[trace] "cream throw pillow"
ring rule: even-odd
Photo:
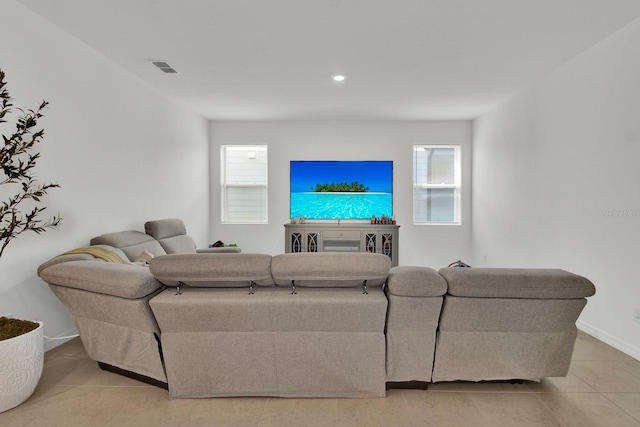
[[[145,249],[135,258],[134,262],[143,262],[147,264],[151,261],[150,260],[155,256],[149,252]]]

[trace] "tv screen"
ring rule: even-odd
[[[299,218],[302,214],[307,219],[369,219],[373,216],[379,217],[383,215],[392,217],[393,161],[290,161],[290,218]]]

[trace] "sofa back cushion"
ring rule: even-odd
[[[508,268],[443,268],[438,271],[447,282],[449,295],[464,297],[497,298],[563,299],[582,298],[591,296],[595,294],[595,288],[592,282],[581,276],[559,269],[530,269]]]
[[[249,287],[252,281],[258,286],[273,286],[273,282],[270,269],[272,256],[265,254],[233,253],[201,253],[197,254],[170,254],[153,258],[150,262],[150,271],[158,280],[168,286],[177,286],[180,282],[188,286],[197,287],[226,288],[231,287]]]
[[[149,221],[144,224],[146,234],[150,235],[158,241],[167,254],[180,253],[196,253],[196,245],[193,239],[187,234],[185,225],[182,220],[175,218],[170,219],[165,219]]]
[[[423,297],[432,297],[444,295],[447,291],[447,281],[433,269],[428,267],[416,266],[396,266],[390,270],[387,282],[387,289],[389,293],[398,296]]]
[[[271,272],[276,285],[285,286],[291,286],[294,280],[296,286],[309,287],[350,287],[361,286],[366,279],[367,286],[380,286],[385,283],[391,266],[390,258],[384,254],[366,253],[343,253],[322,252],[318,253],[287,253],[274,256],[271,263]]]
[[[134,230],[129,230],[114,233],[110,233],[95,237],[90,240],[90,245],[109,245],[120,249],[126,254],[130,261],[133,261],[141,255],[145,250],[152,255],[155,256],[166,254],[166,252],[158,242],[150,235]]]

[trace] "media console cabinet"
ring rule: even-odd
[[[390,257],[393,266],[398,266],[398,237],[399,225],[394,224],[340,223],[299,223],[295,224],[285,224],[285,253],[315,252],[366,252],[381,253]]]

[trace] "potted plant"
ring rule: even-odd
[[[3,134],[4,145],[0,145],[0,197],[0,258],[10,242],[26,231],[32,231],[39,234],[50,228],[56,228],[62,220],[58,215],[46,221],[40,220],[39,215],[47,208],[39,206],[43,196],[51,189],[60,186],[53,183],[42,185],[37,182],[33,171],[40,154],[31,152],[44,136],[44,129],[36,130],[37,123],[48,103],[44,100],[36,110],[20,109],[15,125],[15,131],[7,136]],[[42,372],[43,360],[43,323],[0,317],[0,405],[0,412],[13,408],[27,399],[33,393]],[[13,111],[12,99],[6,87],[5,74],[0,68],[0,124],[7,122],[8,115]]]
[[[36,387],[42,373],[44,359],[43,340],[44,331],[42,322],[36,322],[0,317],[0,358],[4,361],[0,365],[0,413],[13,408],[27,400],[32,394]]]

